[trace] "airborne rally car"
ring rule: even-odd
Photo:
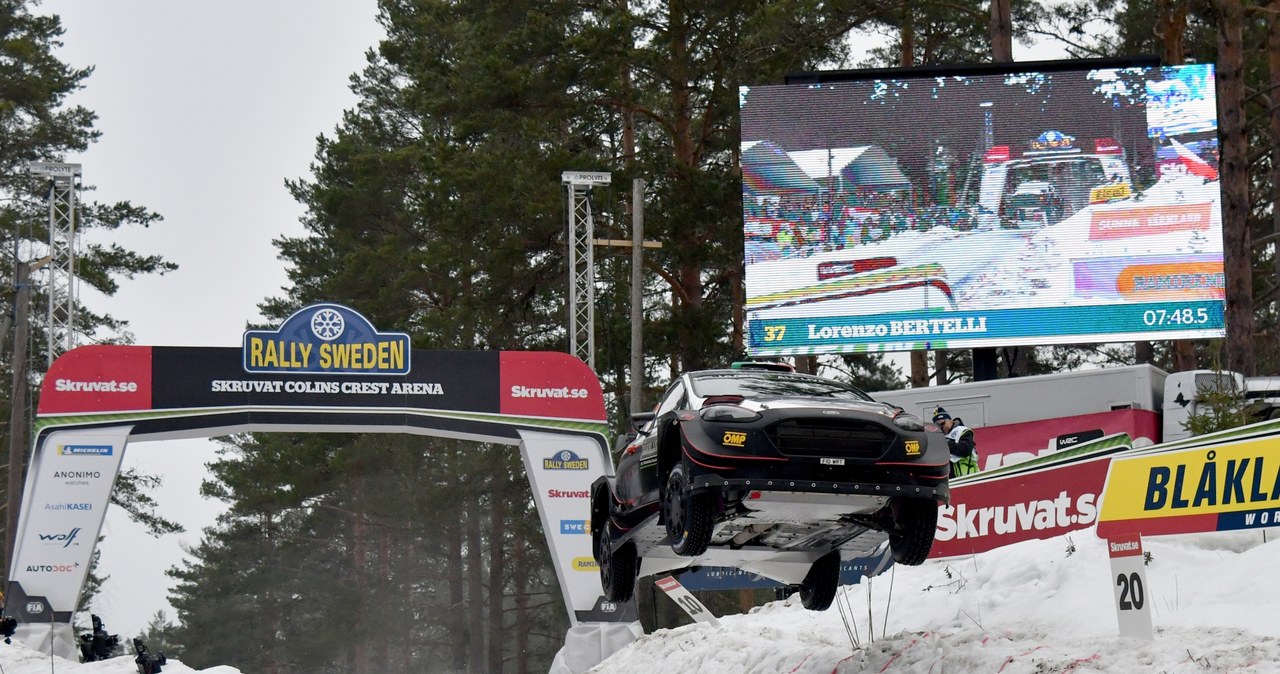
[[[839,584],[841,559],[872,555],[887,539],[896,562],[916,566],[926,559],[934,539],[938,506],[949,499],[947,445],[937,428],[896,407],[877,402],[852,385],[792,372],[788,366],[749,362],[731,368],[686,373],[672,383],[653,412],[632,415],[636,433],[621,450],[616,475],[598,478],[591,489],[591,532],[605,596],[614,602],[631,599],[637,576],[705,565],[737,567],[799,588],[805,608],[823,610],[830,606]]]

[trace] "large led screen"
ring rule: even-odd
[[[1224,280],[1213,65],[1102,68],[1069,62],[1035,71],[881,79],[820,80],[815,83],[741,87],[743,197],[749,350],[754,356],[1216,337],[1223,335]]]

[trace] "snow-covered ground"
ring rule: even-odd
[[[1274,529],[1147,538],[1142,542],[1152,561],[1144,569],[1155,634],[1153,642],[1119,637],[1107,546],[1090,531],[1045,540],[1028,541],[967,558],[930,561],[920,567],[896,567],[862,584],[843,588],[834,607],[822,613],[804,610],[796,597],[759,606],[749,614],[720,617],[720,627],[696,624],[645,635],[591,670],[598,674],[696,673],[701,674],[841,674],[849,672],[971,673],[1206,673],[1280,672],[1280,585],[1274,577],[1280,563],[1280,530]],[[72,672],[79,674],[131,674],[137,671],[131,655],[84,665],[36,652],[19,645],[0,645],[0,670],[5,674]],[[225,666],[196,670],[170,659],[165,674],[239,674],[239,670]]]
[[[824,612],[806,611],[796,597],[755,608],[749,615],[723,616],[719,627],[697,624],[647,634],[591,670],[600,674],[652,674],[656,672],[696,672],[700,674],[837,674],[847,672],[988,672],[992,674],[1091,672],[1138,673],[1280,672],[1280,585],[1273,576],[1280,565],[1280,531],[1274,529],[1150,538],[1142,542],[1152,561],[1144,568],[1155,634],[1153,642],[1119,636],[1107,545],[1090,531],[1047,540],[1024,542],[968,558],[930,561],[919,567],[895,567],[877,577],[843,589],[832,609]]]
[[[132,654],[97,662],[81,663],[34,651],[16,642],[8,645],[0,643],[0,671],[4,674],[39,674],[62,673],[89,674],[137,674],[138,667]],[[187,666],[176,660],[170,659],[162,667],[162,674],[241,674],[240,670],[229,666],[218,666],[197,670]]]

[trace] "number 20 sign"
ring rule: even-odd
[[[1145,566],[1140,534],[1128,534],[1107,538],[1110,560],[1112,588],[1115,598],[1120,632],[1121,636],[1152,640],[1153,634],[1145,572]]]
[[[677,580],[673,577],[669,576],[654,581],[656,585],[661,589],[682,609],[692,618],[696,621],[710,624],[719,627],[719,622],[713,614]]]

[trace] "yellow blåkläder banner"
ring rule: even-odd
[[[1160,452],[1113,460],[1109,469],[1099,519],[1099,536],[1124,531],[1140,532],[1149,535],[1262,527],[1280,525],[1280,437],[1274,435],[1231,443],[1209,445],[1173,452]]]

